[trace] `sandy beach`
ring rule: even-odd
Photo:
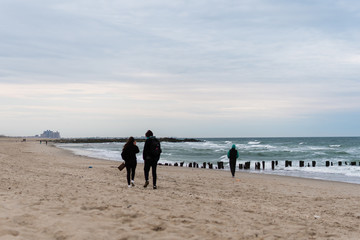
[[[72,239],[232,239],[360,239],[360,185],[269,175],[237,172],[234,179],[228,171],[158,166],[158,189],[144,188],[143,164],[138,164],[134,188],[127,187],[125,170],[121,172],[116,168],[120,163],[77,156],[65,150],[30,139],[25,142],[16,138],[0,138],[0,239],[55,239],[59,240]]]

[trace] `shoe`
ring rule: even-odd
[[[132,180],[131,183],[132,186],[135,187],[134,180]]]
[[[153,189],[157,189],[157,186],[153,186]]]
[[[128,185],[128,188],[131,188],[131,185]]]
[[[146,181],[144,185],[144,189],[145,188],[149,185],[149,181]]]

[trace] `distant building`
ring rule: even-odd
[[[42,138],[60,138],[60,134],[57,130],[56,132],[49,130],[47,130],[43,132],[40,136]]]

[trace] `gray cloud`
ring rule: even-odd
[[[13,68],[18,73],[22,71],[28,74],[31,70],[39,74],[52,74],[69,78],[68,73],[78,77],[71,81],[84,81],[101,76],[110,79],[117,78],[110,73],[119,71],[128,72],[156,72],[178,74],[186,77],[197,76],[197,80],[216,81],[222,75],[233,75],[238,82],[238,75],[243,75],[253,81],[260,81],[272,71],[274,78],[288,80],[298,74],[319,72],[310,68],[316,64],[318,68],[327,67],[327,63],[335,65],[339,55],[350,52],[350,46],[357,47],[355,41],[338,35],[347,31],[342,28],[332,29],[335,21],[343,26],[348,22],[340,19],[336,14],[346,14],[346,9],[337,9],[338,5],[332,5],[331,9],[316,3],[306,5],[299,2],[291,3],[276,1],[268,6],[262,1],[240,1],[210,2],[206,1],[169,3],[165,1],[148,1],[144,3],[129,3],[125,1],[108,1],[102,4],[96,1],[54,2],[39,1],[30,4],[25,1],[8,2],[3,10],[12,14],[2,15],[3,20],[10,23],[2,32],[2,59],[11,61],[5,65],[7,69]],[[11,60],[21,63],[15,67]],[[357,38],[352,29],[352,38]],[[294,74],[287,75],[290,69]],[[58,65],[58,70],[52,69]]]

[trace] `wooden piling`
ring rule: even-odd
[[[342,162],[340,160],[338,163],[338,166],[342,166]]]
[[[271,162],[272,168],[273,171],[275,168],[275,161],[273,161]]]
[[[300,167],[304,167],[304,161],[300,161],[299,164]]]
[[[265,161],[262,161],[262,167],[264,171],[265,169]]]
[[[243,164],[239,164],[239,169],[243,169]]]
[[[330,165],[330,161],[326,161],[326,167],[329,167]]]
[[[316,161],[312,161],[312,167],[315,167],[316,165]]]

